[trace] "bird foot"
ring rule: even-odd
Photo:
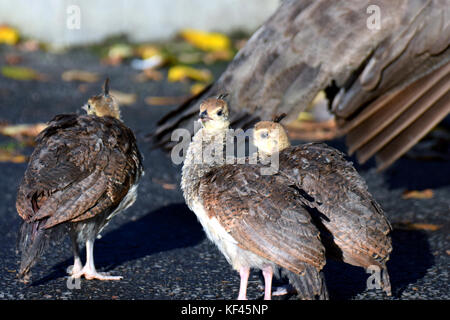
[[[108,281],[106,280],[120,280],[124,278],[121,276],[112,276],[107,273],[103,273],[97,272],[94,268],[94,270],[85,266],[84,268],[83,268],[79,271],[75,273],[71,273],[71,277],[76,278],[81,278],[83,275],[87,280],[91,280],[95,279]]]
[[[272,296],[282,296],[284,295],[296,293],[296,291],[294,287],[292,285],[288,284],[287,285],[283,285],[281,286],[275,287],[272,293]]]
[[[72,276],[75,274],[80,273],[82,271],[83,267],[81,264],[76,264],[69,266],[67,269],[67,273]]]

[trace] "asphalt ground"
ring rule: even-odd
[[[138,83],[132,80],[137,73],[127,63],[113,67],[100,64],[98,57],[85,49],[78,49],[62,55],[42,52],[18,52],[13,48],[0,47],[0,65],[5,64],[6,53],[19,54],[23,60],[21,65],[30,67],[49,76],[48,81],[17,81],[0,76],[0,120],[13,124],[46,122],[56,114],[78,112],[89,96],[99,93],[101,82],[82,84],[78,82],[65,82],[61,80],[61,72],[71,69],[82,69],[98,73],[103,77],[110,76],[112,89],[139,95],[136,104],[122,108],[123,121],[136,133],[140,149],[143,154],[146,173],[140,184],[136,203],[124,213],[115,217],[95,243],[95,260],[98,270],[124,276],[123,280],[106,282],[82,279],[78,290],[67,283],[66,268],[72,264],[71,247],[68,239],[49,248],[38,264],[33,268],[31,284],[24,284],[16,280],[19,260],[15,245],[20,221],[15,209],[16,190],[26,168],[26,163],[0,162],[0,229],[0,299],[236,299],[239,286],[239,278],[213,244],[209,242],[195,216],[186,206],[179,187],[181,167],[173,164],[168,156],[159,150],[151,150],[144,138],[155,126],[157,119],[176,106],[149,106],[143,100],[148,96],[183,96],[189,93],[189,83],[169,83],[165,81]],[[324,270],[331,299],[449,299],[450,226],[449,222],[450,200],[450,166],[448,161],[426,160],[405,156],[384,172],[376,173],[374,161],[357,168],[368,184],[370,190],[386,212],[395,227],[392,235],[394,248],[388,265],[394,295],[389,298],[379,291],[365,288],[368,276],[363,269],[329,261]],[[253,272],[249,282],[248,299],[261,299],[262,294],[258,272]],[[404,190],[420,190],[431,188],[434,194],[432,199],[401,199]],[[403,228],[398,225],[403,222],[420,223],[433,228]],[[345,152],[343,139],[328,142],[333,146]],[[225,63],[212,67],[216,78],[224,68]],[[0,136],[0,146],[15,142],[11,138]],[[24,152],[28,155],[32,152],[32,148],[25,148]],[[176,188],[171,190],[166,184],[175,184]],[[448,148],[443,152],[449,155]]]

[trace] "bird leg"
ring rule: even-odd
[[[271,300],[272,279],[273,275],[273,271],[271,266],[265,266],[262,271],[263,273],[265,284],[264,300]]]
[[[72,274],[72,278],[79,278],[83,276],[88,280],[96,279],[101,280],[120,280],[124,277],[118,276],[111,276],[105,273],[97,272],[94,263],[93,251],[94,245],[94,240],[86,240],[86,264],[79,272]]]
[[[240,300],[247,300],[247,296],[246,296],[248,280],[250,272],[250,268],[248,267],[241,267],[239,271],[240,275],[240,287],[239,294],[237,299]]]
[[[74,264],[67,269],[67,273],[68,271],[69,275],[73,275],[78,273],[81,272],[81,271],[83,267],[80,256],[79,251],[79,247],[77,241],[77,236],[75,235],[71,235],[72,244],[73,246]]]

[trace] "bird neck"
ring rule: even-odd
[[[223,128],[220,130],[206,130],[205,128],[201,128],[194,136],[188,148],[182,170],[182,176],[181,187],[185,197],[189,206],[191,201],[195,196],[199,181],[211,168],[224,165],[226,156],[224,150],[226,142],[226,136],[229,128]]]

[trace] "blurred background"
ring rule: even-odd
[[[162,150],[151,150],[146,136],[155,129],[158,120],[178,105],[216,80],[253,33],[276,9],[281,0],[114,0],[0,0],[0,173],[0,227],[0,299],[235,299],[239,285],[239,278],[215,247],[206,238],[193,213],[186,207],[179,188],[180,170]],[[15,244],[20,219],[15,208],[16,189],[22,178],[37,135],[55,115],[63,113],[83,113],[80,107],[93,95],[99,93],[106,76],[111,79],[111,93],[119,100],[123,120],[135,133],[145,161],[146,174],[139,187],[139,196],[134,206],[124,214],[117,216],[105,230],[103,238],[96,242],[96,261],[100,270],[113,272],[124,276],[125,280],[118,282],[83,281],[81,290],[68,290],[65,284],[66,267],[71,263],[71,252],[69,240],[50,250],[33,272],[36,283],[28,287],[16,280],[18,261]],[[388,214],[395,229],[393,234],[394,248],[390,270],[396,299],[449,299],[448,266],[450,255],[448,242],[450,199],[448,152],[435,152],[436,148],[448,150],[448,130],[437,127],[419,144],[383,173],[377,173],[373,160],[361,166],[352,158],[358,170],[367,181],[370,190]],[[336,137],[336,126],[332,117],[324,111],[327,106],[320,103],[321,93],[314,109],[298,114],[299,130],[289,129],[290,138],[299,141],[327,140],[329,144],[345,152],[344,140]],[[383,293],[365,290],[365,270],[332,265],[327,265],[326,275],[331,297],[341,299],[385,299]],[[257,274],[252,276],[249,287],[249,298],[253,299],[261,295]]]

